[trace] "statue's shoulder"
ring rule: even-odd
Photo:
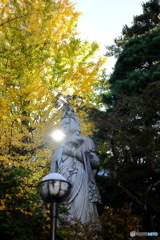
[[[98,151],[97,147],[94,141],[94,140],[87,136],[81,136],[83,140],[83,142],[86,147],[89,151]]]
[[[85,141],[89,141],[93,142],[95,141],[91,138],[87,136],[81,136],[84,140]]]
[[[86,141],[90,142],[94,142],[90,137],[86,136],[81,136],[84,142]]]
[[[60,144],[62,145],[57,146],[59,147],[55,149],[54,153],[54,157],[55,157],[61,153],[62,151],[62,147],[63,143]]]

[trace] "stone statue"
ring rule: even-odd
[[[66,204],[69,214],[67,217],[67,221],[72,218],[80,219],[82,223],[89,222],[89,221],[98,222],[97,203],[101,203],[101,198],[95,182],[95,180],[92,174],[92,169],[98,168],[100,164],[99,156],[97,148],[95,144],[91,138],[84,136],[80,136],[81,128],[79,119],[71,106],[67,105],[62,110],[62,127],[64,132],[66,136],[66,139],[59,147],[55,152],[51,165],[51,173],[56,172],[62,174],[71,184],[71,188],[69,193],[63,201],[62,204]]]

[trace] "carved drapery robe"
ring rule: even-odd
[[[80,136],[81,139],[80,144],[74,145],[74,149],[79,152],[80,158],[64,155],[62,153],[64,144],[70,144],[71,148],[73,145],[69,141],[62,143],[60,147],[56,150],[52,161],[51,168],[51,172],[57,172],[63,175],[71,184],[71,188],[69,193],[63,201],[62,204],[66,204],[69,214],[67,221],[71,218],[75,218],[80,219],[82,223],[90,221],[97,222],[98,220],[97,203],[101,203],[101,198],[95,182],[95,180],[92,174],[92,169],[99,167],[100,163],[96,146],[93,141],[90,137]]]

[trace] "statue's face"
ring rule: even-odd
[[[62,121],[62,128],[65,134],[70,134],[75,132],[77,127],[77,126],[74,120],[70,118],[64,118]]]

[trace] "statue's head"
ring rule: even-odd
[[[73,108],[70,106],[69,105],[65,106],[62,110],[62,126],[63,130],[66,134],[70,134],[77,133],[75,134],[79,135],[81,131],[81,126],[80,121],[76,114],[74,112]]]

